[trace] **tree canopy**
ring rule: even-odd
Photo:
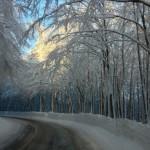
[[[51,111],[63,111],[66,104],[68,112],[86,112],[99,113],[107,116],[129,118],[147,122],[150,111],[150,51],[150,4],[148,0],[59,0],[0,0],[0,29],[0,62],[1,78],[8,74],[16,73],[18,82],[22,85],[24,93],[31,99],[39,93],[42,104],[46,99],[46,93],[50,94]],[[22,44],[27,44],[31,37],[36,41],[34,47],[27,56],[25,60],[21,58],[20,52],[23,46]]]

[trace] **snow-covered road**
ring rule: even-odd
[[[97,115],[83,114],[78,115],[62,114],[45,113],[45,115],[41,114],[41,116],[39,115],[32,115],[33,119],[41,120],[47,122],[53,122],[64,126],[74,130],[77,133],[82,137],[92,146],[92,150],[150,150],[150,128],[148,125],[146,126],[139,123],[127,120],[115,120],[101,116]]]
[[[98,115],[86,114],[68,114],[46,113],[27,113],[25,114],[17,114],[13,115],[18,117],[31,119],[49,123],[55,123],[64,127],[72,130],[76,132],[75,133],[86,141],[85,143],[90,147],[91,147],[91,150],[150,150],[150,126],[148,125],[143,125],[143,124],[132,121],[126,120],[115,120]]]

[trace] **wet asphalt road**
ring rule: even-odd
[[[30,120],[21,120],[21,121],[25,121],[27,124],[26,128],[24,130],[23,134],[18,137],[11,145],[7,146],[4,150],[88,150],[90,149],[86,146],[89,145],[82,139],[73,131],[72,130],[56,124]],[[16,121],[20,121],[20,120],[17,119]]]

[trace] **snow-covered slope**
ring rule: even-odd
[[[1,118],[0,119],[0,150],[2,150],[4,146],[8,145],[9,144],[14,140],[16,139],[18,135],[20,135],[24,128],[24,125],[22,123],[18,122],[17,122],[14,120],[7,119]]]

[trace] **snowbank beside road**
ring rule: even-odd
[[[4,150],[2,149],[7,145],[8,145],[14,141],[23,131],[24,127],[24,124],[19,122],[17,122],[13,119],[0,118],[0,150]]]

